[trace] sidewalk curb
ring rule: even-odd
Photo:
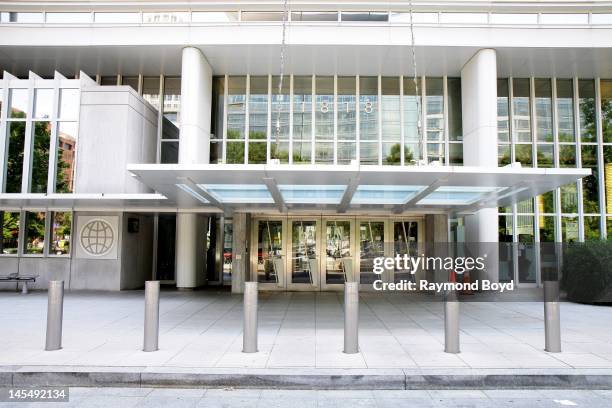
[[[531,389],[535,388],[558,389],[612,389],[612,370],[511,370],[434,370],[370,369],[362,370],[340,369],[209,369],[157,367],[40,367],[16,366],[12,367],[0,367],[0,386],[26,387],[33,386],[114,387],[175,387],[196,388],[205,387],[216,388],[227,387],[244,388],[311,389],[331,390],[338,389],[382,389],[399,390],[452,389]]]

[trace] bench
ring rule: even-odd
[[[22,289],[22,294],[28,294],[27,282],[35,282],[38,275],[21,275],[18,273],[12,273],[7,275],[0,275],[0,282],[16,282],[16,291],[18,291],[19,282],[23,282]]]

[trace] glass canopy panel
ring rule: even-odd
[[[426,187],[424,186],[398,186],[376,185],[361,185],[357,188],[350,204],[403,204],[409,200],[420,191]]]
[[[206,204],[210,202],[200,194],[192,189],[192,188],[185,184],[176,184],[177,187],[186,193],[190,195],[201,202]]]
[[[255,203],[259,204],[264,203],[274,203],[273,198],[264,184],[258,185],[232,184],[202,184],[198,186],[206,191],[222,203]]]
[[[481,199],[487,194],[503,190],[506,188],[504,187],[482,187],[460,186],[444,186],[431,193],[417,203],[420,205],[469,205]]]
[[[279,189],[285,202],[291,204],[339,204],[346,189],[346,185],[279,185]]]

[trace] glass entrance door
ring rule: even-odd
[[[349,218],[323,218],[324,238],[323,245],[324,249],[322,271],[323,269],[323,289],[335,289],[342,290],[345,281],[357,281],[354,258],[355,254],[354,224],[354,220]]]
[[[359,281],[362,287],[367,289],[371,288],[374,281],[380,279],[386,280],[373,272],[373,263],[375,258],[385,256],[385,220],[358,220],[358,229],[357,233],[359,238]]]
[[[253,273],[263,289],[286,289],[285,256],[285,245],[284,241],[285,233],[285,220],[279,219],[256,219],[254,227],[255,242],[257,243],[256,250],[252,255],[255,259],[252,263],[254,267]]]
[[[421,222],[417,220],[398,220],[392,221],[393,229],[393,252],[392,256],[407,254],[412,257],[417,257],[425,248],[419,247],[422,237],[420,236],[421,230]],[[396,282],[403,280],[411,281],[415,282],[420,279],[424,271],[421,270],[413,271],[406,269],[398,269],[396,264],[392,272],[393,274],[391,281]]]
[[[305,289],[307,290],[320,289],[320,259],[319,254],[320,242],[320,219],[289,219],[289,241],[286,246],[289,248],[288,267],[288,287],[291,289]]]

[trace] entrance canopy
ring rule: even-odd
[[[166,164],[133,164],[127,169],[148,186],[163,195],[180,209],[203,209],[228,213],[233,211],[258,212],[306,212],[310,211],[340,213],[350,212],[419,213],[470,213],[481,209],[508,205],[552,190],[591,174],[589,169],[563,168],[542,169],[513,167],[491,168],[459,166],[371,166],[349,165],[336,166],[318,165],[242,165],[219,164],[199,165]]]

